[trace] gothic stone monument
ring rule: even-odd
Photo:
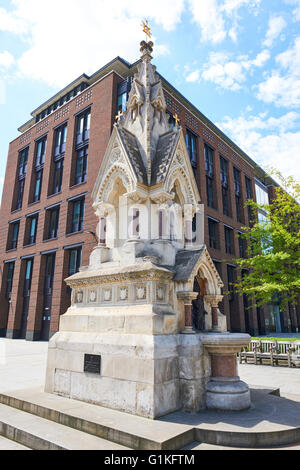
[[[112,133],[92,195],[94,208],[99,220],[99,245],[92,251],[89,266],[65,280],[72,289],[71,308],[61,317],[59,332],[54,335],[49,344],[46,384],[44,391],[154,419],[179,409],[194,412],[207,408],[230,410],[241,410],[250,407],[250,393],[247,385],[238,379],[236,352],[251,341],[247,334],[228,334],[225,319],[218,309],[223,285],[201,236],[203,221],[197,224],[196,240],[193,239],[192,222],[200,202],[200,198],[187,150],[183,132],[177,120],[173,129],[169,124],[162,85],[151,62],[153,43],[143,41],[141,45],[142,61],[134,78],[125,113],[119,116]]]

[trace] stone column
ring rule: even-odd
[[[109,255],[110,249],[106,246],[107,236],[107,216],[115,210],[114,206],[110,204],[100,203],[101,204],[96,204],[92,207],[95,209],[95,213],[99,220],[97,228],[98,244],[93,250],[90,256],[90,266],[96,267],[105,262],[109,261]]]
[[[218,319],[218,307],[219,303],[223,300],[223,296],[221,295],[206,295],[205,297],[205,301],[211,306],[212,320],[212,330],[216,332],[220,331],[219,330]]]
[[[184,231],[185,249],[192,249],[193,247],[193,219],[195,211],[193,206],[186,204],[184,207]]]
[[[238,375],[237,360],[237,354],[243,346],[247,346],[251,339],[249,335],[243,334],[232,334],[227,333],[223,334],[207,334],[203,339],[203,344],[210,356],[211,362],[211,377],[206,387],[206,405],[208,409],[228,410],[237,411],[247,409],[251,406],[250,393],[248,385],[240,380]]]
[[[192,301],[196,299],[198,297],[198,293],[190,291],[178,292],[177,295],[178,299],[180,299],[184,301],[185,316],[185,327],[183,331],[182,330],[182,334],[195,334],[195,331],[193,330],[192,319]]]

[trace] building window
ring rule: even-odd
[[[72,203],[72,216],[71,229],[71,233],[74,233],[79,232],[83,230],[84,216],[85,199],[80,199],[73,202]]]
[[[35,156],[34,175],[34,185],[33,194],[31,191],[30,202],[38,202],[40,199],[42,183],[43,173],[45,158],[47,139],[45,136],[44,138],[40,139],[36,144]]]
[[[204,149],[205,168],[206,174],[206,179],[207,199],[207,203],[209,207],[215,208],[214,187],[214,161],[213,152],[212,148],[205,144]]]
[[[58,128],[55,132],[55,143],[53,160],[54,160],[52,173],[53,177],[53,185],[50,191],[52,190],[52,194],[56,194],[61,192],[62,187],[64,164],[64,159],[66,143],[67,131],[67,123]]]
[[[191,163],[191,164],[193,168],[197,168],[197,136],[190,131],[188,129],[186,132],[186,144]]]
[[[87,142],[89,140],[90,130],[91,117],[91,113],[90,109],[82,113],[77,117],[76,128],[76,146],[80,145]]]
[[[41,139],[36,143],[35,168],[36,167],[37,168],[44,165],[45,160],[46,146],[47,142],[47,138],[45,137]]]
[[[213,179],[207,176],[206,175],[206,180],[207,198],[207,202],[208,206],[214,208],[214,188]]]
[[[53,194],[57,194],[57,193],[61,192],[62,186],[63,175],[64,165],[64,159],[62,159],[54,163],[54,175],[53,190]]]
[[[88,154],[88,146],[87,146],[82,149],[77,151],[76,154],[77,155],[76,159],[75,180],[75,184],[79,184],[85,182],[87,178],[87,174]]]
[[[222,192],[222,194],[223,214],[227,216],[230,216],[230,211],[229,194],[229,190],[228,169],[228,162],[221,155],[220,157],[220,169]]]
[[[217,249],[218,247],[218,222],[215,221],[211,219],[208,219],[209,235],[209,244],[210,248]]]
[[[48,227],[46,231],[46,239],[49,240],[57,238],[59,221],[59,212],[60,208],[59,207],[55,207],[55,208],[47,210],[46,219],[46,223]]]
[[[27,171],[28,157],[29,147],[25,148],[27,149],[22,150],[19,154],[18,173],[18,177],[21,178],[25,178],[26,176]]]
[[[19,156],[17,173],[16,194],[15,205],[12,210],[18,210],[22,208],[23,198],[24,192],[25,182],[27,171],[28,159],[29,147],[27,147],[27,148],[19,152]]]
[[[245,176],[246,195],[247,199],[248,200],[253,199],[252,190],[251,179],[249,177]]]
[[[231,303],[234,299],[234,285],[233,287],[235,280],[235,269],[233,266],[227,265],[227,271],[228,289],[229,293],[228,298]]]
[[[266,214],[264,211],[258,210],[257,214],[258,216],[258,223],[262,225],[267,223],[268,221]]]
[[[243,212],[243,207],[242,194],[241,187],[240,172],[238,169],[234,168],[234,179],[235,195],[236,207],[237,221],[241,223],[245,222],[244,221]]]
[[[52,296],[53,286],[54,281],[55,263],[55,259],[56,255],[54,254],[50,254],[46,256],[45,277],[44,282],[44,296]]]
[[[43,170],[40,170],[35,172],[35,180],[34,187],[33,202],[37,202],[40,200],[41,190],[42,184]]]
[[[17,182],[17,196],[15,210],[18,210],[22,208],[23,197],[24,193],[25,182],[25,178]]]
[[[7,251],[17,249],[18,244],[18,240],[20,223],[18,220],[18,222],[12,223],[9,225],[8,238],[7,247]]]
[[[245,176],[246,195],[246,197],[248,201],[253,199],[252,188],[251,180],[249,177]],[[253,224],[253,215],[252,210],[250,206],[247,207],[248,213],[248,221],[250,226],[254,225]]]
[[[54,157],[63,156],[65,152],[66,145],[67,131],[67,124],[65,124],[57,129],[56,128],[55,135],[54,155]]]
[[[239,234],[238,240],[239,242],[239,250],[240,258],[246,258],[246,242],[244,238],[242,238],[240,232]]]
[[[13,279],[14,273],[15,263],[13,262],[9,262],[11,263],[7,263],[6,270],[7,268],[6,285],[5,296],[7,300],[11,299],[11,295],[13,283]]]
[[[28,297],[30,296],[30,292],[32,279],[33,263],[33,258],[26,260],[25,276],[24,283],[24,288],[23,295],[24,297]]]
[[[225,232],[225,249],[227,254],[234,254],[234,241],[233,234],[234,236],[233,230],[228,227],[225,226],[224,228]]]
[[[117,96],[117,113],[120,112],[122,113],[126,111],[128,98],[132,83],[132,79],[130,76],[129,78],[125,80],[118,85]]]
[[[70,276],[78,272],[81,265],[82,248],[80,247],[81,248],[71,249],[69,251],[69,258],[68,275]]]
[[[36,242],[37,229],[38,221],[38,216],[36,213],[36,215],[28,217],[27,219],[25,237],[25,246],[35,244]]]
[[[256,202],[261,205],[268,205],[269,203],[268,191],[266,187],[261,183],[257,184],[259,183],[255,182],[255,188],[256,198]]]

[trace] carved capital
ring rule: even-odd
[[[218,308],[219,303],[223,300],[224,296],[222,295],[205,295],[204,298],[205,302],[209,304],[212,308]]]
[[[187,305],[191,305],[193,300],[194,300],[198,297],[198,293],[190,291],[179,291],[181,292],[177,292],[177,298],[180,300],[184,300],[184,304]]]

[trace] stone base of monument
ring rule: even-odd
[[[233,411],[239,411],[247,409],[251,406],[250,391],[248,385],[240,380],[239,377],[226,378],[222,377],[213,377],[207,385],[206,390],[206,405],[208,409],[226,410]]]
[[[114,331],[104,333],[87,331],[59,331],[51,340],[49,345],[45,391],[66,397],[153,419],[160,417],[177,410],[183,410],[194,413],[206,408],[215,408],[223,410],[241,410],[250,406],[250,396],[248,387],[236,378],[236,368],[231,372],[235,375],[226,378],[213,376],[217,370],[216,366],[218,362],[208,349],[212,341],[215,349],[218,344],[222,344],[221,350],[227,352],[225,345],[248,341],[248,335],[209,334],[197,333],[192,335],[178,334],[159,335],[118,333]],[[230,371],[226,365],[229,356],[223,356],[222,363],[226,366],[222,368],[228,376]],[[62,327],[70,324],[66,320],[70,314],[64,317]],[[235,365],[237,357],[231,356]],[[95,326],[95,322],[90,317],[89,321]]]
[[[203,348],[200,334],[190,335],[159,335],[125,334],[121,335],[66,332],[59,332],[51,340],[49,345],[45,391],[69,398],[83,401],[153,419],[181,409],[191,412],[196,412],[205,408],[206,385],[210,378],[210,366],[209,357]]]

